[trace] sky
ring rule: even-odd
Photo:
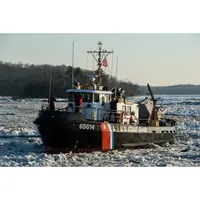
[[[0,60],[6,62],[18,63],[19,62],[33,64],[71,65],[72,61],[72,42],[75,42],[74,66],[86,69],[93,69],[94,61],[91,55],[87,56],[87,50],[98,50],[97,42],[100,41],[103,43],[103,49],[114,51],[113,60],[112,64],[112,55],[109,55],[108,60],[109,65],[106,72],[115,76],[116,74],[116,57],[118,57],[118,64],[117,77],[121,80],[129,80],[140,85],[145,85],[148,83],[153,86],[161,86],[181,84],[200,84],[200,34],[188,34],[184,33],[176,34],[175,33],[169,34],[153,34],[147,33],[141,34],[137,33],[113,34],[37,34],[17,34],[11,33],[9,34],[0,34]]]

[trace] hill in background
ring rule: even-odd
[[[66,97],[65,90],[71,88],[72,67],[63,65],[56,66],[50,65],[36,65],[24,64],[20,63],[16,64],[5,62],[0,62],[0,96],[14,96],[26,98],[26,97],[31,98],[44,98],[48,97],[49,85],[49,75],[51,70],[52,78],[52,90],[53,94],[57,97]],[[126,95],[130,96],[139,95],[139,86],[131,82],[117,81],[117,86],[122,88],[126,91]],[[91,71],[78,68],[74,68],[74,79],[83,84],[88,82],[87,74],[91,74]],[[115,85],[116,79],[105,74],[104,81],[105,85],[107,85],[111,90]]]
[[[0,62],[0,96],[14,96],[26,98],[26,97],[31,98],[45,98],[48,96],[49,80],[49,73],[51,69],[52,75],[52,89],[55,96],[60,97],[66,97],[66,93],[64,91],[69,88],[71,88],[71,83],[72,67],[63,65],[56,66],[50,65],[36,65],[17,63],[17,64],[5,62]],[[165,95],[200,95],[200,85],[191,85],[186,85],[162,86],[151,86],[154,94]],[[147,95],[148,93],[147,86],[140,86],[131,82],[119,81],[118,80],[117,85],[126,91],[126,96],[143,95]],[[79,68],[74,68],[74,79],[83,84],[87,82],[87,75],[92,73],[90,72],[92,71]],[[116,79],[105,74],[104,81],[107,86],[108,84],[109,90],[115,86]]]
[[[154,94],[167,95],[200,95],[200,85],[196,85],[186,84],[185,85],[181,85],[165,86],[151,86],[152,89]],[[140,94],[146,95],[148,92],[148,90],[146,86],[140,86],[139,90],[140,92]]]

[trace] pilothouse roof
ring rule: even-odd
[[[97,90],[83,89],[69,89],[64,92],[70,93],[68,92],[80,93],[90,93],[105,94],[112,94],[112,92],[110,91],[105,91]]]

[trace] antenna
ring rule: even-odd
[[[117,95],[117,80],[118,66],[118,55],[116,58],[116,74],[115,87],[115,99]]]
[[[73,70],[74,66],[74,42],[73,40],[72,47],[72,88],[73,90],[74,82],[74,68]]]
[[[50,108],[50,103],[51,97],[52,93],[51,95],[52,87],[52,74],[51,69],[50,67],[49,76],[49,110]]]
[[[88,68],[88,58],[89,54],[87,54],[86,63],[86,71]]]

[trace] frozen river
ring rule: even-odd
[[[76,153],[71,153],[55,155],[48,155],[44,153],[43,146],[35,126],[33,122],[42,103],[41,100],[24,100],[20,101],[2,100],[0,102],[0,166],[134,166],[183,166],[200,166],[200,96],[163,96],[163,106],[167,106],[169,110],[169,117],[176,119],[178,132],[176,136],[176,140],[175,144],[162,146],[151,144],[149,148],[142,149],[118,151],[116,150],[106,153],[98,152],[74,154]],[[56,107],[64,107],[66,103],[57,102]],[[35,137],[13,138],[10,136],[37,136]]]

